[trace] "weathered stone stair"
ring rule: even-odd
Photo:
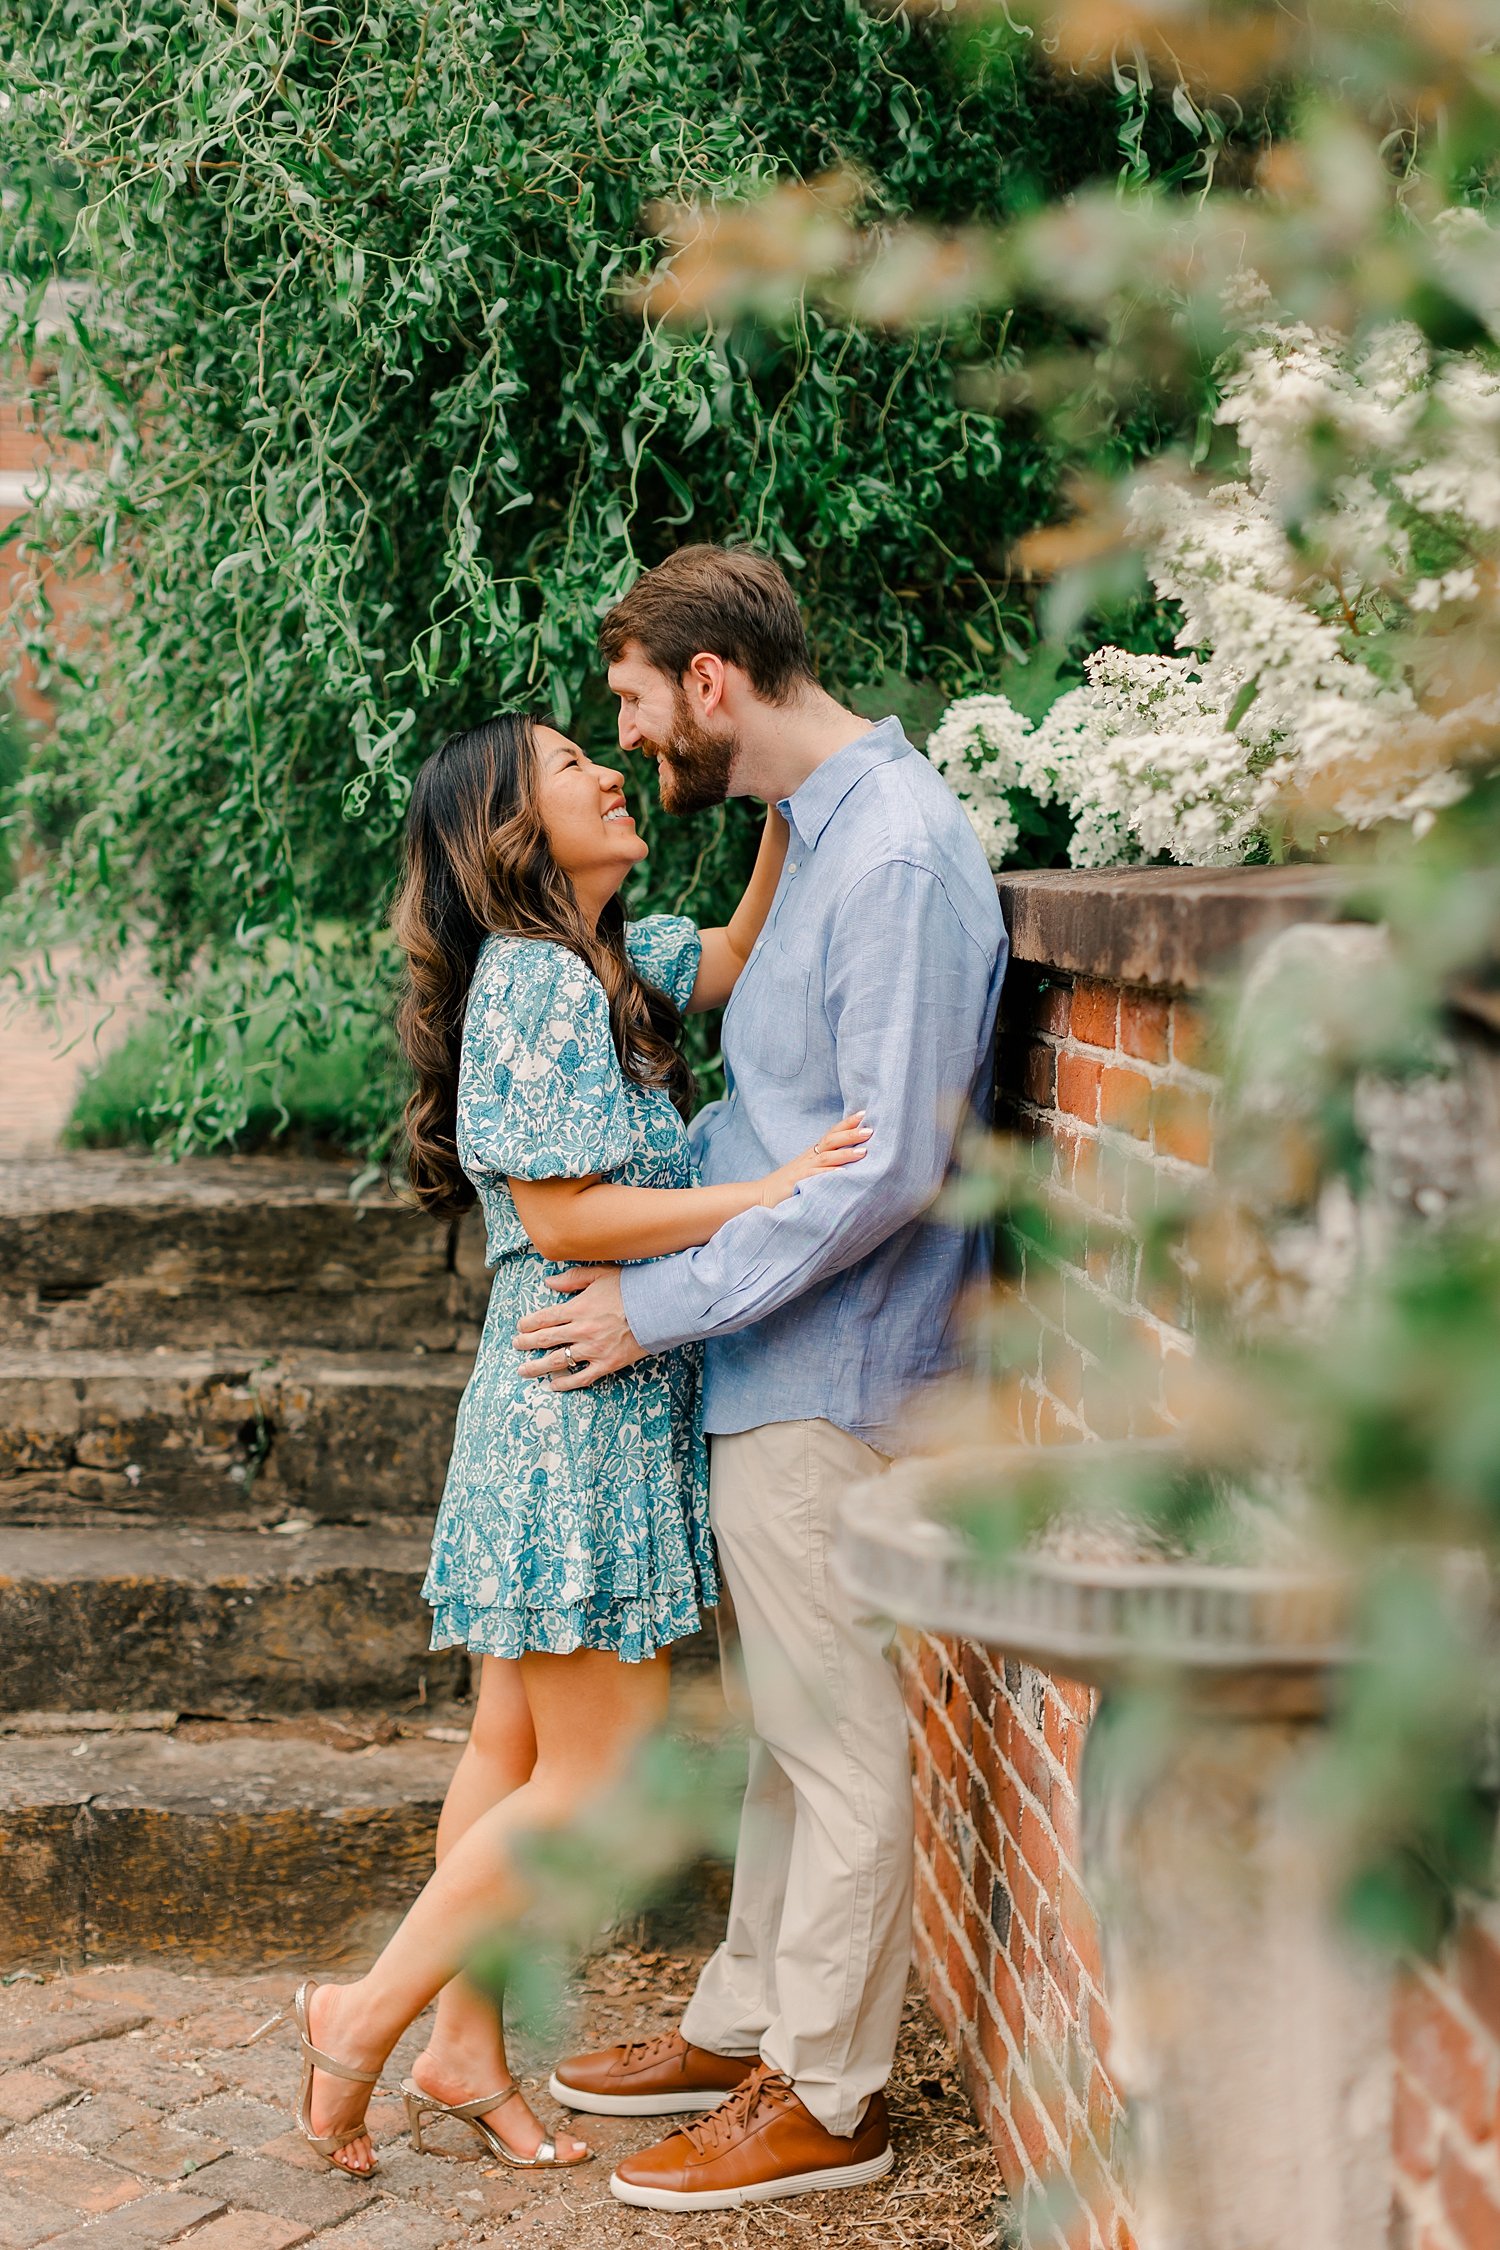
[[[255,1963],[342,1950],[408,1898],[430,1856],[432,1827],[465,1725],[466,1660],[429,1654],[419,1579],[486,1285],[473,1230],[438,1228],[380,1193],[351,1202],[345,1168],[251,1159],[162,1167],[142,1158],[78,1157],[11,1164],[0,1183],[0,1967],[68,1963],[169,1950],[204,1964]]]

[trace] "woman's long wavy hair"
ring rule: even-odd
[[[459,1165],[456,1134],[460,1050],[465,1011],[480,947],[491,932],[555,941],[577,953],[605,990],[613,1040],[624,1074],[640,1085],[662,1085],[685,1117],[693,1099],[693,1076],[678,1046],[682,1017],[671,999],[641,977],[625,950],[625,917],[618,898],[611,899],[594,930],[578,907],[571,883],[552,856],[538,806],[535,728],[546,721],[507,713],[449,738],[422,766],[406,814],[403,874],[391,917],[394,933],[408,960],[397,1023],[400,1041],[417,1082],[404,1110],[409,1175],[419,1203],[433,1214],[456,1215],[474,1202],[476,1193]]]

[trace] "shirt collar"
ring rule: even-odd
[[[875,767],[912,752],[899,720],[892,715],[880,721],[815,768],[790,798],[781,800],[778,807],[808,849],[815,848],[832,817],[852,789]]]

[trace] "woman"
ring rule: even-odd
[[[416,2137],[426,2114],[460,2114],[507,2163],[573,2165],[591,2152],[570,2135],[549,2139],[510,2078],[498,2010],[457,1972],[475,1934],[521,1902],[508,1865],[511,1838],[564,1820],[617,1776],[666,1711],[669,1643],[694,1631],[716,1594],[694,1346],[650,1358],[593,1388],[558,1392],[522,1374],[512,1338],[518,1317],[548,1301],[548,1265],[641,1259],[698,1245],[738,1212],[783,1199],[818,1172],[858,1160],[869,1134],[851,1117],[802,1156],[755,1183],[697,1187],[685,1127],[693,1081],[677,1045],[682,1013],[722,1006],[761,929],[779,878],[787,830],[772,812],[746,893],[726,929],[700,931],[680,916],[626,923],[617,892],[647,851],[626,808],[621,781],[549,725],[504,716],[446,742],[418,775],[407,820],[405,872],[393,922],[410,967],[399,1032],[418,1081],[407,1110],[411,1176],[420,1202],[442,1215],[482,1202],[495,1281],[474,1372],[464,1395],[425,1593],[435,1610],[434,1646],[465,1645],[483,1658],[473,1731],[444,1801],[434,1874],[370,1973],[348,1986],[304,1984],[294,2002],[304,2057],[298,2124],[318,2154],[359,2178],[374,2168],[363,2112],[381,2066],[405,2028],[441,1992],[432,2036],[404,2088]]]

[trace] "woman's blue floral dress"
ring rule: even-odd
[[[718,1601],[700,1410],[698,1346],[675,1348],[579,1391],[555,1392],[543,1381],[524,1379],[512,1335],[520,1315],[557,1301],[544,1276],[564,1269],[541,1258],[522,1229],[507,1181],[606,1174],[627,1185],[675,1190],[697,1184],[686,1131],[666,1092],[628,1081],[615,1056],[604,989],[577,954],[548,941],[496,935],[484,942],[471,986],[461,1048],[457,1152],[483,1207],[494,1280],[474,1371],[463,1396],[424,1595],[435,1609],[433,1643],[502,1656],[599,1648],[637,1662],[699,1627],[699,1605]],[[627,927],[627,948],[640,973],[684,1006],[696,975],[702,945],[695,925],[681,917],[652,916]]]

